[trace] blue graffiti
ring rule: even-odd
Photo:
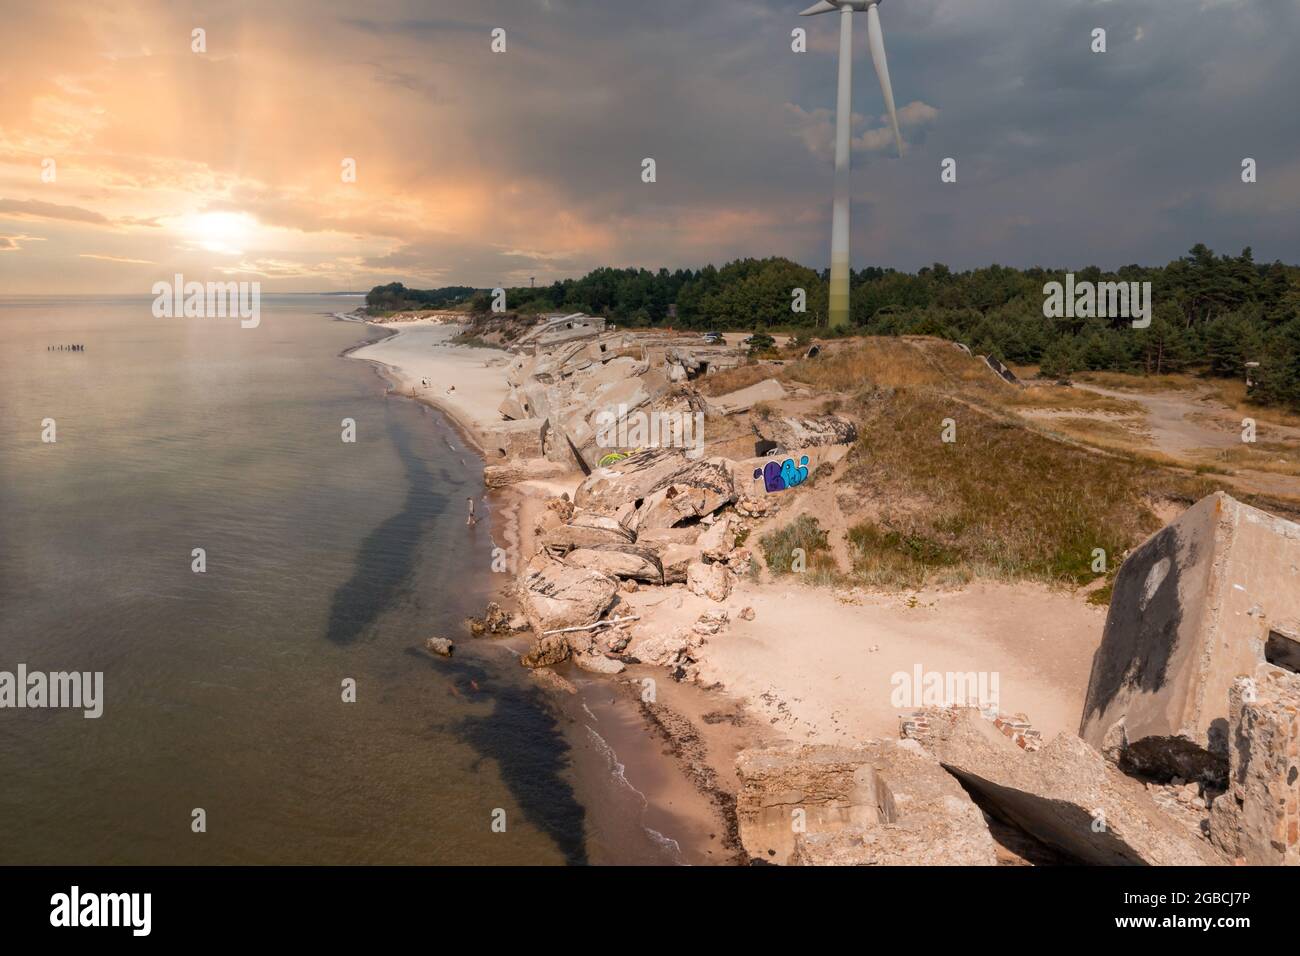
[[[797,466],[792,458],[787,458],[782,462],[770,461],[761,469],[755,469],[753,476],[755,480],[763,478],[766,492],[772,493],[792,488],[806,481],[809,473],[808,466],[809,460],[807,456],[801,456],[800,462]]]

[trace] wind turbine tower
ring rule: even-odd
[[[880,0],[821,0],[799,14],[805,16],[840,11],[840,37],[836,118],[834,199],[832,212],[831,265],[829,300],[829,324],[832,328],[849,324],[849,252],[849,179],[852,112],[851,104],[852,16],[855,11],[866,11],[868,40],[873,63],[881,86],[900,158],[903,149],[888,70],[878,9]]]

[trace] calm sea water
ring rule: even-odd
[[[463,616],[480,612],[492,588],[490,524],[465,528],[465,498],[482,496],[481,464],[437,414],[408,400],[388,396],[371,366],[339,355],[377,333],[326,314],[356,305],[350,298],[263,297],[261,327],[241,330],[236,319],[153,319],[148,298],[0,298],[0,670],[103,671],[105,713],[95,721],[68,710],[0,710],[0,863],[556,863],[593,861],[593,816],[575,790],[572,749],[558,719],[506,650],[489,642],[462,642],[453,661],[433,660],[419,648],[432,633],[460,637]],[[650,841],[628,841],[613,824],[600,839],[596,862],[657,861]],[[356,444],[340,440],[343,418],[356,420]],[[206,549],[207,572],[191,571],[193,548]],[[57,442],[41,442],[42,420],[55,419]],[[357,702],[342,702],[344,679],[356,680]],[[191,831],[195,808],[206,811],[206,833]],[[506,833],[490,828],[496,809],[505,810]],[[49,345],[84,343],[84,352],[47,351]]]

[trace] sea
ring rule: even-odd
[[[567,711],[518,665],[516,652],[496,640],[469,640],[461,621],[481,611],[501,582],[492,571],[495,521],[482,481],[482,462],[440,413],[394,393],[373,365],[344,355],[385,332],[337,317],[361,300],[328,295],[267,295],[255,329],[225,318],[155,318],[149,297],[0,297],[0,671],[102,673],[102,714],[95,719],[74,708],[0,708],[0,864],[674,864],[686,860],[677,838],[645,823],[647,802],[580,696]],[[457,641],[454,658],[434,658],[422,645],[435,634]],[[479,523],[466,527],[466,498],[478,501]]]

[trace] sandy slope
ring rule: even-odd
[[[745,582],[725,603],[732,623],[701,650],[701,684],[718,682],[779,731],[794,739],[845,744],[866,738],[897,736],[899,715],[912,709],[891,703],[891,676],[921,666],[925,671],[998,672],[1001,710],[1024,713],[1048,738],[1061,731],[1077,732],[1092,656],[1101,639],[1106,610],[1086,604],[1083,597],[1031,584],[977,583],[959,591],[921,592],[913,608],[907,596],[862,595],[859,604],[842,603],[832,591],[780,581],[758,587]],[[635,606],[656,602],[653,627],[656,631],[690,623],[717,604],[675,587],[665,601],[663,590],[626,595]],[[739,619],[738,611],[746,605],[756,610],[753,622]]]

